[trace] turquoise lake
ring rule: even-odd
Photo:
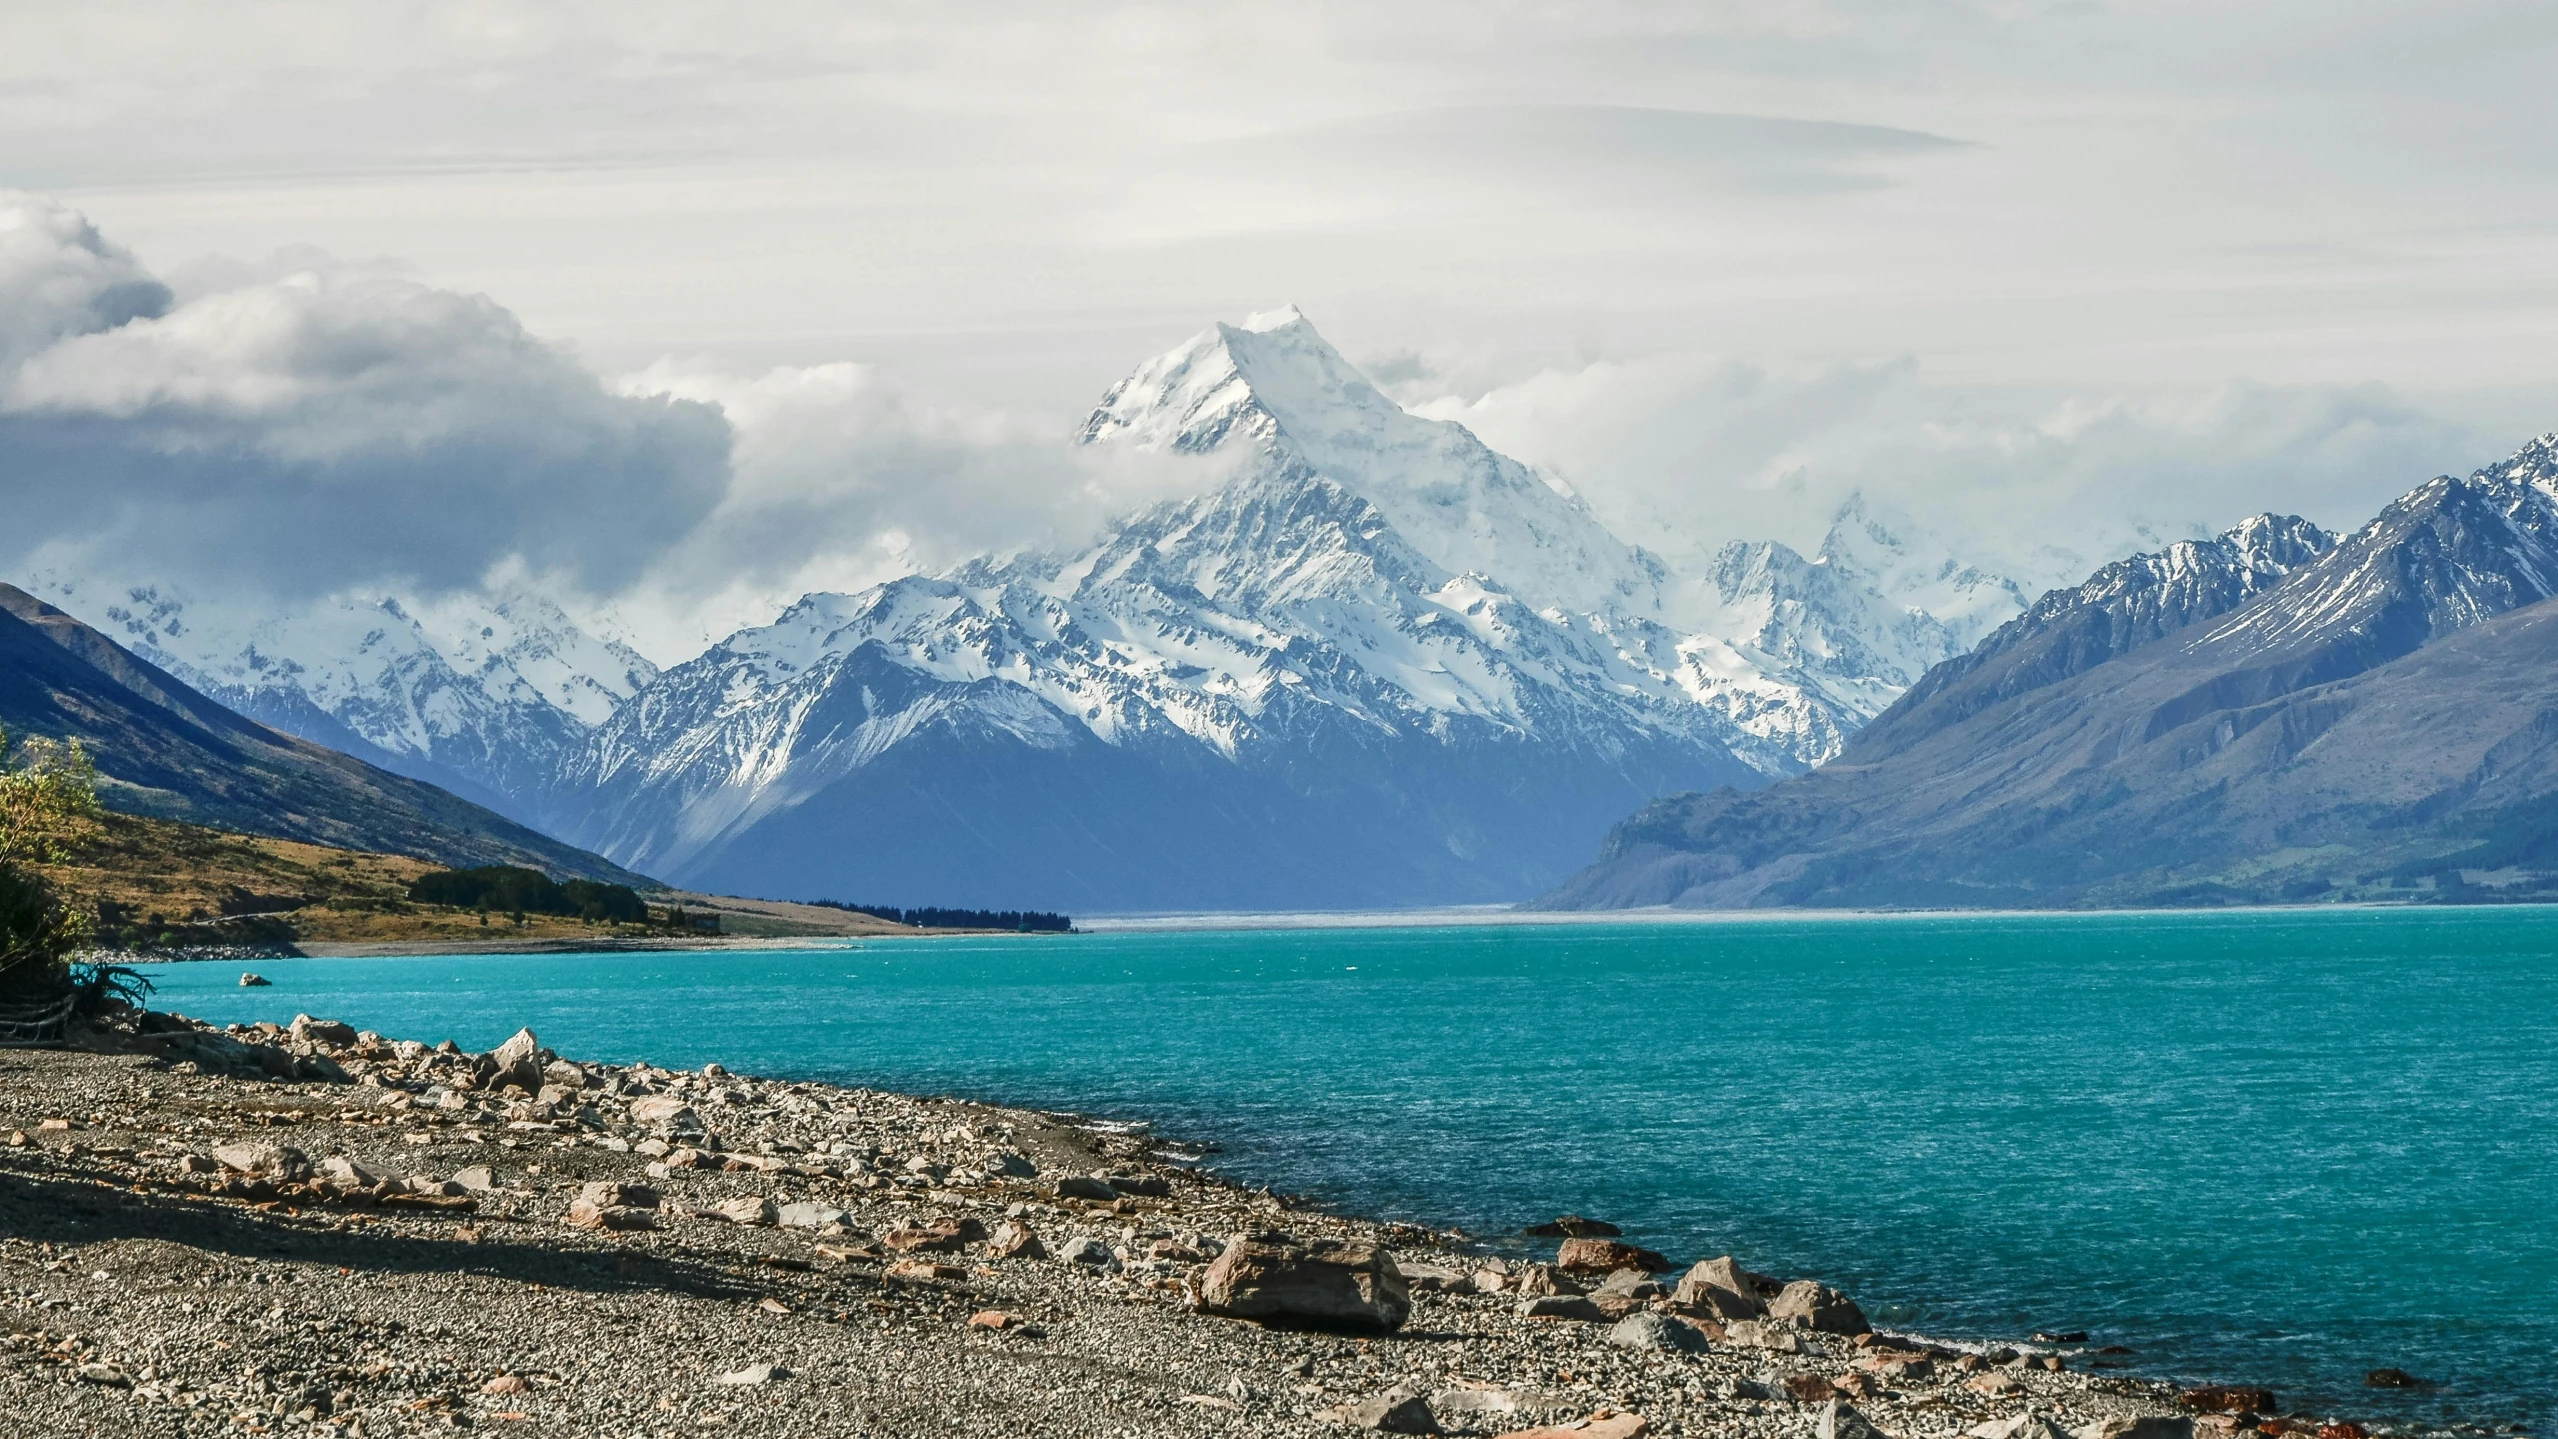
[[[222,1022],[320,1014],[397,1035],[487,1048],[523,1023],[568,1054],[818,1078],[1153,1120],[1167,1137],[1214,1142],[1219,1170],[1359,1211],[1499,1235],[1567,1211],[1606,1217],[1679,1261],[1731,1252],[1759,1271],[1835,1282],[1889,1326],[1957,1339],[2085,1329],[2138,1373],[2274,1386],[2286,1407],[2386,1422],[2549,1425],[2558,1415],[2558,909],[1776,919],[1704,922],[1151,932],[896,941],[790,951],[258,961],[273,988],[238,989],[236,964],[159,968],[160,1005]],[[2366,1390],[2361,1376],[2386,1365],[2441,1382],[2430,1394]]]

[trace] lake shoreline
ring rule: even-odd
[[[159,1034],[95,1032],[81,1051],[5,1053],[0,1120],[25,1136],[0,1152],[16,1273],[43,1293],[19,1335],[78,1324],[81,1339],[11,1344],[0,1374],[21,1412],[76,1425],[130,1420],[137,1404],[181,1434],[331,1420],[375,1435],[447,1428],[450,1417],[521,1424],[531,1433],[714,1422],[755,1433],[909,1432],[924,1416],[967,1433],[1199,1433],[1202,1422],[1260,1434],[1328,1434],[1419,1398],[1447,1433],[1514,1434],[1788,1434],[1835,1403],[1896,1433],[1957,1432],[2027,1413],[2142,1436],[2191,1433],[2193,1412],[2156,1381],[2085,1373],[2049,1345],[2001,1359],[1908,1337],[1734,1321],[1654,1290],[1490,1253],[1453,1235],[1325,1213],[1182,1162],[1143,1125],[807,1082],[546,1060],[528,1039],[483,1058],[318,1025],[221,1030],[153,1019]],[[1283,1228],[1298,1239],[1384,1249],[1408,1282],[1411,1319],[1390,1328],[1265,1326],[1202,1311],[1211,1260],[1238,1234]],[[261,1361],[249,1381],[208,1347],[217,1330]],[[1073,1378],[1097,1364],[1124,1377],[1099,1401]],[[673,1345],[650,1338],[650,1314],[680,1315]],[[140,1274],[103,1290],[86,1275]],[[991,1362],[1006,1383],[968,1382]]]

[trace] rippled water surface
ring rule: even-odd
[[[1166,1133],[1218,1142],[1222,1170],[1362,1211],[1499,1233],[1567,1210],[1607,1217],[1675,1259],[1732,1252],[1762,1271],[1829,1278],[1883,1319],[1952,1338],[2085,1328],[2148,1373],[2272,1384],[2287,1405],[2374,1419],[2550,1423],[2558,1414],[2558,910],[2529,909],[2116,916],[1784,918],[1695,923],[1167,932],[884,942],[791,952],[259,961],[272,989],[237,989],[235,966],[185,965],[158,971],[164,1005],[226,1022],[317,1013],[395,1034],[488,1047],[521,1023],[571,1055],[815,1077],[1158,1120]],[[2365,1390],[2360,1376],[2388,1364],[2444,1383],[2430,1396]]]

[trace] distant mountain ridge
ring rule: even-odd
[[[103,797],[116,810],[334,846],[416,856],[448,864],[521,863],[559,876],[646,883],[641,877],[437,789],[256,723],[205,697],[67,613],[12,586],[0,585],[0,721],[13,735],[82,740],[99,767]]]
[[[524,823],[539,824],[562,757],[657,673],[656,666],[625,644],[587,634],[553,602],[523,589],[426,605],[378,594],[338,595],[275,614],[243,616],[157,585],[118,585],[46,575],[34,587],[53,602],[85,612],[141,657],[244,716],[453,792]]]
[[[2172,903],[2425,893],[2482,886],[2536,894],[2558,880],[2517,864],[2538,855],[2558,871],[2558,821],[2542,820],[2558,779],[2558,673],[2543,666],[2558,609],[2558,436],[2541,436],[2505,462],[2419,485],[2354,534],[2334,538],[2299,520],[2264,515],[2218,538],[2110,565],[2079,587],[2050,594],[1965,656],[1936,668],[1820,770],[1749,794],[1723,790],[1650,804],[1611,832],[1598,861],[1545,900],[1555,907]]]

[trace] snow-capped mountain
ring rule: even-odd
[[[112,585],[48,575],[34,587],[49,599],[85,608],[119,642],[230,708],[272,726],[440,786],[530,824],[545,822],[544,799],[564,755],[658,673],[655,666],[626,645],[586,633],[549,599],[523,590],[421,603],[383,595],[339,595],[281,613],[249,616],[157,586]]]
[[[1694,786],[1758,784],[1823,758],[1916,673],[1909,662],[1943,628],[1995,622],[1994,581],[1953,566],[1926,579],[1970,605],[1948,620],[1909,613],[1910,567],[1859,569],[1897,542],[1877,521],[1812,562],[1771,548],[1722,588],[1722,608],[1752,620],[1739,644],[1687,623],[1702,607],[1656,557],[1615,537],[1585,506],[1454,423],[1413,417],[1378,392],[1291,309],[1213,328],[1114,386],[1083,427],[1082,441],[1207,457],[1218,481],[1208,493],[1134,513],[1078,553],[990,558],[851,595],[821,594],[671,670],[606,721],[560,773],[560,792],[595,798],[564,834],[668,879],[771,893],[1030,903],[1080,909],[1429,903],[1513,898],[1564,872],[1626,802]],[[1885,679],[1850,672],[1869,660],[1902,664]]]
[[[1708,574],[1715,604],[1703,623],[1768,673],[1804,691],[1803,709],[1827,722],[1824,741],[1800,746],[1797,757],[1809,765],[1835,756],[1845,736],[1879,713],[1930,668],[1970,649],[1983,635],[2024,608],[2031,598],[2023,583],[1969,564],[1910,517],[1871,503],[1859,493],[1841,505],[1813,558],[1775,542],[1733,543],[1721,550]]]
[[[2351,534],[2335,536],[2297,517],[2261,515],[2221,535],[2106,565],[2077,587],[2053,591],[1962,658],[1938,667],[1852,740],[1841,762],[1755,792],[1683,795],[1643,808],[1613,831],[1594,865],[1547,898],[1555,906],[2214,904],[2332,899],[2443,899],[2467,892],[2543,898],[2558,890],[2558,434],[2542,435],[2504,462],[2418,485]]]

